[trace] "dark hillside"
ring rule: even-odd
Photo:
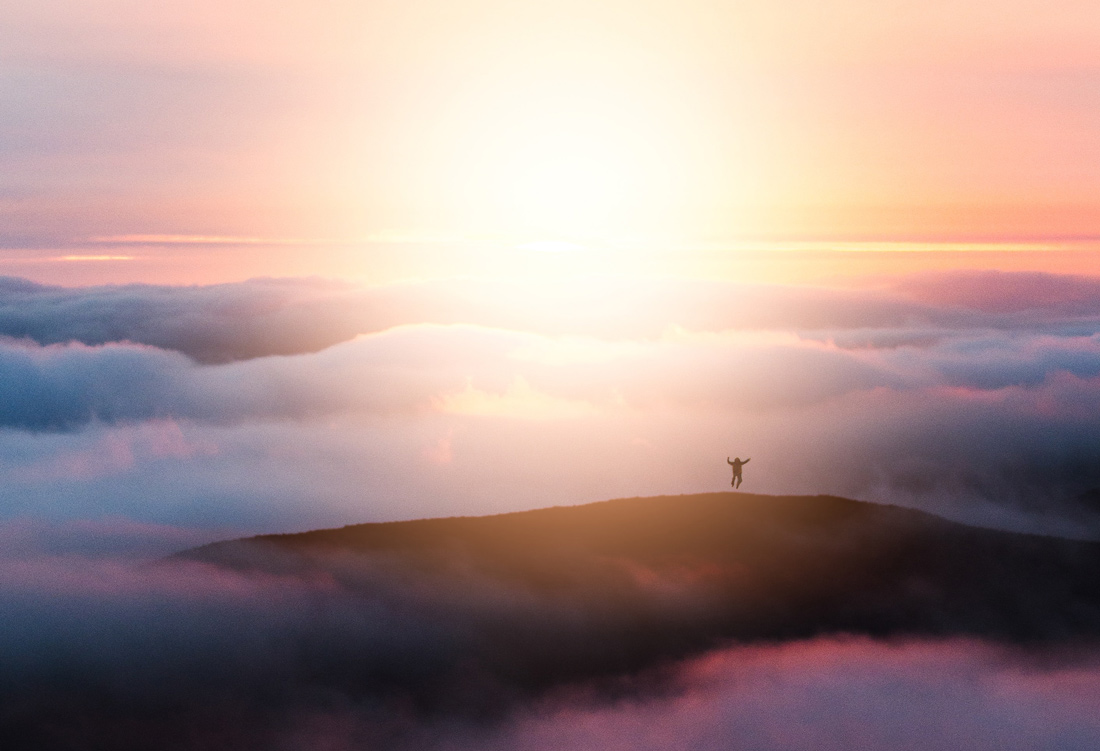
[[[77,648],[42,650],[56,660],[46,672],[28,675],[9,657],[0,670],[0,747],[15,749],[90,749],[112,751],[209,748],[289,749],[287,729],[328,717],[354,719],[349,743],[311,747],[423,749],[412,727],[490,724],[559,690],[601,701],[678,691],[679,660],[717,646],[848,633],[874,636],[979,637],[1055,652],[1100,638],[1100,544],[975,529],[909,510],[830,497],[777,497],[725,494],[630,499],[493,516],[372,524],[219,543],[192,550],[149,570],[149,595],[116,594],[111,620],[86,620],[97,604],[85,598],[50,620],[75,630]],[[29,598],[11,617],[41,606]]]
[[[350,558],[440,583],[480,579],[540,597],[546,596],[599,610],[629,630],[660,621],[682,637],[686,632],[702,639],[786,638],[841,631],[870,634],[972,634],[1018,641],[1100,636],[1100,544],[994,531],[962,525],[916,511],[826,496],[778,497],[732,493],[627,499],[498,515],[370,524],[213,544],[181,554],[189,558],[240,568],[330,573],[351,589],[372,583],[351,574]]]

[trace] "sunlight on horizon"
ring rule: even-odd
[[[413,281],[476,278],[519,281],[529,287],[583,279],[673,278],[758,283],[849,285],[915,273],[967,269],[1100,275],[1100,239],[1080,239],[964,241],[822,240],[704,240],[633,237],[598,238],[570,235],[508,234],[481,236],[394,230],[364,240],[253,238],[202,238],[166,235],[99,238],[62,247],[9,251],[0,261],[0,275],[16,276],[47,284],[202,284],[232,282],[257,277],[318,276],[356,284],[381,285]]]

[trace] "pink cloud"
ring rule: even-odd
[[[659,751],[688,748],[698,751],[814,749],[818,751],[928,751],[966,748],[1011,751],[1040,748],[1089,749],[1100,743],[1100,721],[1094,709],[1100,702],[1100,664],[1095,655],[1074,659],[1038,658],[988,644],[969,641],[919,642],[882,642],[851,638],[723,649],[678,667],[675,691],[645,698],[631,697],[609,703],[583,691],[568,692],[517,718],[503,730],[474,742],[443,739],[436,748],[496,751]]]
[[[16,481],[26,483],[59,480],[87,480],[130,472],[138,463],[167,458],[182,460],[200,456],[212,456],[218,453],[218,445],[206,438],[189,439],[175,420],[158,419],[147,422],[119,427],[108,432],[82,448],[62,449],[51,455],[12,469],[11,478]]]
[[[423,451],[423,456],[430,462],[434,464],[444,465],[453,463],[453,458],[452,441],[454,432],[452,428],[446,435],[431,442]]]

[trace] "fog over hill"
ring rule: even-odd
[[[982,689],[960,694],[961,679],[941,666],[958,664],[986,680],[1012,680],[1043,722],[1018,737],[1041,741],[1048,729],[1079,721],[1076,714],[1050,720],[1051,686],[1095,693],[1091,673],[1061,674],[1058,664],[1089,666],[1100,629],[1100,543],[1007,533],[960,525],[917,511],[826,496],[776,496],[720,493],[627,499],[490,516],[380,523],[214,543],[144,566],[54,558],[7,567],[0,582],[0,740],[5,749],[380,749],[561,748],[571,715],[599,723],[576,737],[577,748],[596,747],[648,706],[684,735],[705,706],[711,728],[731,711],[722,701],[749,708],[729,718],[746,726],[731,738],[763,737],[759,748],[772,749],[773,706],[832,714],[848,700],[833,692],[853,681],[872,698],[881,680],[914,692],[939,681],[975,711],[1010,712]],[[789,689],[766,689],[817,676],[825,683],[810,705]],[[814,733],[842,739],[844,730],[817,725]],[[882,722],[912,723],[879,707]],[[1017,666],[1036,659],[1052,661],[1050,669]],[[698,748],[727,747],[721,733]],[[944,749],[964,737],[944,729]]]
[[[300,577],[354,597],[383,603],[393,612],[417,614],[438,636],[430,653],[416,656],[416,672],[378,664],[379,654],[353,655],[345,676],[319,676],[322,680],[351,681],[357,689],[406,692],[434,709],[441,700],[464,713],[496,713],[503,697],[536,696],[555,687],[634,676],[723,645],[855,635],[877,638],[978,637],[1024,646],[1082,643],[1100,638],[1100,543],[1002,532],[958,524],[922,512],[828,496],[769,496],[727,493],[625,499],[496,515],[370,524],[217,543],[182,553],[178,559],[204,562],[244,573]],[[486,684],[476,691],[452,692],[454,685],[469,686],[471,674]]]
[[[329,576],[348,591],[379,591],[386,576],[407,577],[446,588],[474,581],[562,604],[600,618],[603,626],[625,641],[651,637],[658,653],[670,642],[688,650],[722,639],[783,639],[841,632],[873,635],[914,634],[963,634],[1021,641],[1100,636],[1100,543],[1002,532],[958,524],[918,511],[827,496],[767,496],[737,492],[627,499],[498,515],[368,524],[288,535],[271,535],[209,545],[180,554],[183,558],[246,570]],[[625,655],[607,655],[608,668],[634,666]]]

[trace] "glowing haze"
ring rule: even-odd
[[[11,638],[0,638],[0,702],[27,696],[21,676],[50,685],[56,655],[88,655],[75,673],[92,701],[128,654],[192,654],[191,648],[133,650],[94,634],[148,634],[147,619],[164,625],[165,643],[194,646],[204,674],[249,643],[248,675],[262,676],[269,654],[254,645],[252,623],[272,623],[267,644],[299,643],[296,633],[348,634],[347,649],[373,655],[410,643],[431,651],[437,624],[415,619],[417,638],[380,602],[333,596],[341,616],[312,632],[315,605],[328,583],[187,571],[143,573],[127,559],[144,560],[231,535],[452,515],[477,515],[614,498],[729,489],[728,456],[746,457],[745,491],[830,494],[919,508],[971,524],[1091,539],[1100,536],[1100,5],[1093,0],[0,0],[0,602],[23,614]],[[1100,680],[1093,659],[1063,668],[1016,669],[1025,659],[988,645],[829,639],[738,652],[735,647],[672,667],[682,691],[647,703],[602,705],[583,692],[518,707],[508,722],[470,736],[426,729],[417,748],[610,748],[608,738],[642,738],[637,728],[659,721],[668,742],[616,741],[637,748],[797,747],[776,741],[785,714],[829,715],[825,724],[789,732],[814,748],[913,748],[898,737],[932,738],[932,747],[1044,743],[1062,727],[1071,747],[1097,748],[1094,715],[1061,701],[1081,687],[1095,698]],[[912,705],[942,710],[941,694],[984,709],[933,734],[916,731],[907,701],[846,715],[850,695],[881,697],[880,684],[925,697]],[[362,715],[355,696],[337,712],[328,704],[293,726],[303,737],[278,747],[319,747],[356,723],[375,728],[381,711]],[[188,692],[162,677],[185,673],[151,655],[142,673],[172,701]],[[1014,737],[997,718],[1024,716]]]
[[[6,4],[0,40],[1,102],[0,200],[7,270],[40,278],[211,281],[272,273],[350,275],[375,281],[433,274],[435,256],[463,256],[463,242],[481,248],[552,241],[619,249],[621,264],[655,244],[664,249],[748,239],[998,240],[1076,238],[1097,233],[1097,81],[1100,14],[1093,3],[878,3],[552,2],[279,3],[277,8],[244,0],[180,5],[106,0],[95,3]],[[44,258],[100,259],[100,268],[63,269]],[[481,265],[444,257],[442,271],[485,272]]]

